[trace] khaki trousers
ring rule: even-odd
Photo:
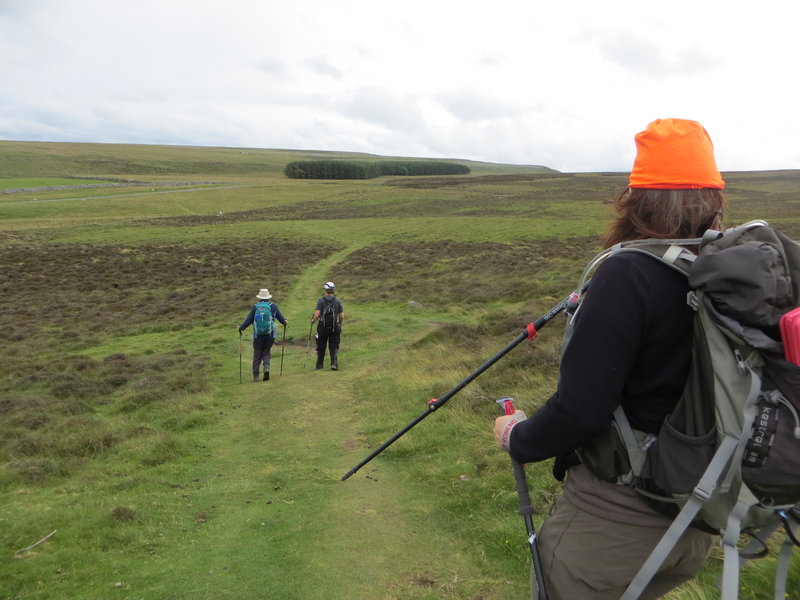
[[[618,600],[623,593],[668,527],[643,526],[619,523],[595,516],[573,505],[562,495],[557,500],[550,515],[544,522],[538,537],[539,550],[549,600]],[[660,598],[672,589],[693,578],[706,561],[716,537],[690,527],[679,541],[640,598],[648,600]],[[539,600],[532,569],[531,581],[532,599]]]

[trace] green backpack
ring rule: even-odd
[[[273,314],[271,309],[272,303],[265,301],[259,301],[255,306],[255,311],[253,324],[255,332],[259,335],[274,335],[274,331],[275,327]]]
[[[622,243],[598,255],[585,269],[583,281],[601,261],[617,252],[641,252],[687,275],[690,289],[687,300],[695,311],[692,358],[688,380],[679,402],[656,436],[633,430],[621,408],[616,409],[611,429],[578,452],[583,463],[600,479],[631,486],[661,512],[674,520],[621,599],[637,599],[689,525],[721,534],[725,568],[721,584],[723,600],[737,599],[740,558],[737,546],[741,533],[753,534],[753,542],[741,553],[744,560],[767,554],[766,539],[782,525],[787,535],[779,555],[774,598],[784,600],[786,575],[793,545],[800,545],[795,530],[800,520],[800,367],[785,360],[779,325],[781,318],[800,304],[800,245],[760,220],[723,232],[710,231],[700,240],[643,240]],[[565,345],[571,332],[568,324]]]

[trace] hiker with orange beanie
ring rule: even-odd
[[[639,252],[625,252],[609,256],[594,273],[590,288],[574,317],[571,337],[563,352],[557,390],[529,419],[523,411],[496,419],[494,433],[499,446],[521,464],[554,458],[553,475],[566,484],[539,532],[537,544],[549,600],[617,600],[672,522],[625,485],[618,485],[581,462],[580,455],[608,433],[614,411],[621,407],[633,428],[655,436],[677,403],[689,375],[693,313],[686,301],[688,286],[686,276]],[[651,238],[699,238],[707,229],[720,229],[725,200],[723,180],[717,168],[710,136],[699,122],[681,119],[660,119],[635,136],[637,151],[628,187],[614,199],[617,215],[606,234],[606,248],[622,241]],[[716,537],[691,527],[682,537],[640,598],[658,598],[694,576],[704,563]],[[532,584],[533,598],[539,597],[536,586]]]

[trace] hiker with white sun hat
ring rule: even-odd
[[[281,313],[276,303],[270,301],[273,297],[268,288],[261,288],[256,296],[258,302],[254,304],[245,320],[237,327],[240,333],[249,326],[253,324],[253,358],[252,367],[254,382],[259,381],[259,373],[262,362],[264,368],[263,381],[269,381],[270,374],[271,349],[275,341],[277,330],[276,320],[285,327],[288,322]]]

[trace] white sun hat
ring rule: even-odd
[[[333,282],[329,281],[325,283],[323,287],[324,289],[329,290],[335,289],[335,285]]]
[[[262,288],[256,296],[257,298],[265,300],[268,299],[272,298],[272,296],[267,288]]]

